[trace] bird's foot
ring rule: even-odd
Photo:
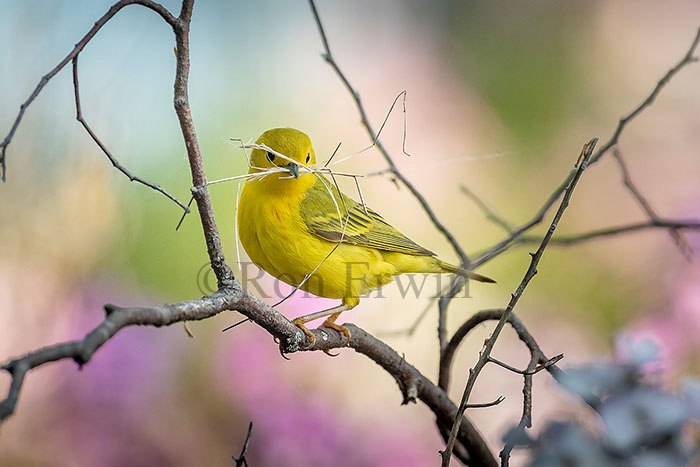
[[[305,325],[306,321],[304,316],[296,319],[292,320],[292,323],[298,327],[307,337],[308,341],[308,347],[313,346],[316,340],[316,338],[314,335]]]
[[[345,339],[343,346],[347,346],[349,344],[351,336],[350,330],[345,327],[334,322],[337,317],[331,317],[322,323],[321,327],[333,329],[340,333],[344,335]]]

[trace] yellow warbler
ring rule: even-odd
[[[343,300],[341,305],[292,320],[313,342],[314,337],[305,326],[306,321],[328,316],[322,326],[335,329],[350,337],[348,329],[334,323],[341,313],[358,305],[360,296],[393,280],[393,276],[405,273],[454,273],[483,282],[496,282],[489,278],[454,266],[437,259],[433,252],[417,244],[393,227],[377,213],[340,192],[330,180],[309,170],[317,161],[309,136],[291,127],[266,130],[255,143],[271,150],[255,149],[251,153],[249,173],[257,175],[245,182],[238,206],[238,227],[240,240],[251,260],[259,267],[278,279],[318,296]]]

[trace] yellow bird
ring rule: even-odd
[[[341,305],[292,320],[314,342],[314,337],[305,326],[308,321],[327,316],[322,326],[335,329],[350,338],[349,329],[334,323],[341,313],[358,305],[360,296],[391,282],[396,275],[407,273],[454,273],[482,282],[496,282],[489,278],[441,261],[429,250],[417,244],[393,227],[379,214],[338,191],[332,182],[321,175],[307,170],[316,164],[316,156],[309,137],[301,131],[290,128],[275,128],[263,133],[255,143],[272,150],[254,149],[251,154],[249,173],[258,175],[245,182],[238,206],[238,227],[240,240],[249,257],[256,265],[276,278],[318,296],[343,300]]]

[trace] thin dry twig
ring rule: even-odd
[[[385,160],[392,173],[412,194],[417,199],[435,227],[439,231],[443,234],[457,254],[463,267],[469,267],[469,260],[466,254],[452,234],[437,218],[436,214],[422,195],[408,179],[399,171],[392,158],[379,139],[372,126],[369,121],[367,114],[361,102],[359,94],[352,86],[345,75],[339,67],[330,50],[325,31],[319,16],[314,0],[309,0],[309,4],[311,8],[322,42],[324,50],[323,57],[326,62],[331,66],[345,87],[351,95],[356,106],[361,119],[361,123],[365,128],[371,140]],[[404,133],[404,146],[405,144],[405,131]]]
[[[115,167],[123,173],[131,180],[145,185],[163,194],[181,207],[187,214],[190,210],[171,195],[158,186],[145,181],[130,174],[125,168],[120,165],[93,133],[82,119],[80,109],[77,79],[77,57],[102,27],[118,13],[122,8],[134,4],[143,6],[159,14],[164,21],[174,28],[178,21],[163,5],[150,0],[121,0],[114,4],[93,26],[74,47],[72,51],[50,71],[42,77],[30,96],[23,102],[10,130],[0,145],[0,169],[2,181],[6,181],[7,148],[10,144],[27,108],[36,98],[50,80],[70,62],[73,61],[73,71],[76,105],[79,120],[93,139],[105,153]]]
[[[246,437],[240,454],[238,457],[232,456],[236,463],[236,467],[241,467],[243,466],[248,467],[248,463],[246,457],[250,442],[253,424],[253,422],[251,421],[248,428]]]
[[[374,131],[360,98],[359,92],[355,90],[344,73],[340,68],[331,52],[325,30],[319,16],[314,0],[308,0],[324,49],[323,58],[329,64],[350,94],[360,115],[361,123],[365,128],[372,143],[371,147],[375,146],[383,157],[394,179],[400,181],[416,199],[434,226],[448,241],[459,258],[460,266],[465,269],[469,269],[473,267],[468,256],[454,236],[438,218],[434,211],[425,198],[411,182],[400,171],[379,138],[379,134],[386,123],[391,110],[382,124],[378,133]],[[456,276],[452,281],[448,294],[441,297],[438,303],[438,344],[441,352],[447,341],[446,323],[447,319],[447,309],[451,301],[468,282],[462,276]],[[404,120],[403,144],[402,149],[405,155],[406,130],[405,107],[405,90],[392,102],[392,110],[399,99],[403,94]]]
[[[488,220],[502,228],[507,233],[513,233],[514,227],[509,222],[499,215],[492,209],[488,205],[485,201],[484,201],[464,184],[460,185],[461,191],[477,205],[485,215]]]
[[[92,139],[104,153],[114,167],[126,176],[130,181],[139,183],[156,191],[161,193],[182,208],[184,212],[183,216],[190,213],[189,205],[186,206],[159,186],[134,175],[124,167],[120,163],[112,154],[101,140],[96,135],[83,117],[80,99],[78,73],[78,55],[76,54],[72,60],[72,70],[74,93],[76,112],[76,118]]]
[[[479,359],[475,365],[470,371],[468,380],[464,390],[457,416],[452,426],[445,450],[441,452],[443,467],[449,467],[450,460],[463,414],[467,407],[469,396],[477,378],[484,366],[488,363],[488,359],[499,335],[527,286],[537,273],[537,267],[550,240],[553,235],[564,212],[569,204],[569,200],[577,183],[588,164],[598,139],[594,138],[585,145],[579,157],[579,163],[574,174],[566,188],[563,198],[549,228],[536,252],[531,254],[531,262],[520,284],[512,295],[509,303],[482,351]]]
[[[81,365],[90,360],[97,349],[123,328],[134,325],[164,326],[178,322],[205,319],[227,310],[236,310],[255,322],[280,341],[286,353],[308,350],[329,350],[347,345],[376,362],[396,380],[406,403],[420,399],[435,413],[440,427],[457,425],[458,434],[450,438],[459,440],[459,444],[452,444],[462,460],[468,460],[474,465],[496,465],[495,458],[478,432],[463,415],[465,409],[485,405],[464,403],[458,408],[449,399],[445,391],[431,382],[387,345],[354,325],[347,324],[352,336],[348,343],[343,335],[333,330],[319,329],[310,331],[317,337],[314,345],[309,345],[306,336],[286,318],[245,290],[234,277],[224,256],[207,188],[207,182],[188,101],[189,49],[189,30],[194,0],[183,0],[179,17],[175,18],[161,5],[148,0],[123,0],[118,2],[104,15],[61,63],[44,77],[28,100],[23,104],[10,132],[0,146],[4,177],[5,153],[25,110],[53,75],[77,56],[97,31],[123,7],[130,4],[140,4],[158,12],[172,28],[177,41],[174,104],[186,146],[193,180],[193,197],[197,202],[210,261],[218,282],[218,291],[200,299],[157,307],[120,308],[112,305],[105,305],[106,318],[83,339],[42,348],[9,362],[1,367],[12,375],[8,397],[0,402],[0,420],[6,419],[14,412],[27,371],[47,363],[63,359],[72,359]],[[517,332],[531,350],[531,363],[522,373],[525,380],[523,419],[530,423],[532,372],[548,362],[531,336]],[[310,2],[326,51],[325,56],[353,96],[370,136],[374,134],[357,96],[333,60],[314,3]],[[440,382],[444,383],[443,374],[449,375],[449,362],[460,339],[460,330],[450,339],[442,335]],[[444,231],[425,201],[399,173],[379,141],[377,145],[392,169],[392,173],[403,182],[421,203],[436,227],[450,240],[449,232]],[[570,175],[559,194],[551,201],[552,205],[564,193],[561,210],[567,200],[576,177]],[[613,138],[616,142],[622,127],[642,109],[650,104],[658,93],[656,88],[651,96],[621,124]],[[504,317],[517,330],[510,303],[509,308],[500,311],[498,330]],[[513,306],[524,289],[522,282],[511,301]],[[682,62],[665,77],[666,81],[686,64]],[[698,41],[697,37],[687,56],[691,58]],[[498,335],[495,330],[490,342],[491,348]],[[553,364],[545,368],[550,372],[557,371]],[[451,242],[459,255],[459,244]],[[543,218],[550,206],[541,211]],[[462,251],[463,265],[468,264]],[[531,266],[534,272],[535,254]],[[666,83],[659,82],[658,90]],[[446,361],[448,370],[442,371]]]
[[[656,221],[660,219],[648,200],[643,195],[632,180],[630,173],[619,147],[616,147],[612,153],[620,168],[624,185],[635,199],[651,221]],[[690,246],[680,230],[676,228],[669,228],[668,232],[681,253],[687,260],[691,260],[692,250]]]
[[[453,335],[443,353],[440,363],[438,386],[448,391],[451,374],[451,367],[457,350],[469,333],[479,325],[488,321],[499,321],[503,315],[505,311],[504,309],[495,309],[491,310],[483,310],[476,313],[461,325]],[[550,360],[544,354],[534,338],[513,312],[507,318],[507,322],[517,334],[519,338],[527,347],[532,357],[536,357],[536,365],[542,364]],[[551,371],[551,366],[545,369]]]
[[[558,246],[572,246],[576,244],[592,240],[645,230],[660,229],[669,229],[678,231],[683,230],[689,230],[693,231],[700,230],[700,220],[673,220],[657,219],[643,222],[633,223],[620,226],[592,230],[578,234],[566,235],[557,236],[551,239],[550,244]],[[522,236],[516,240],[515,245],[521,245],[534,244],[540,241],[539,237],[529,236]]]
[[[699,28],[686,54],[678,63],[668,70],[655,86],[647,98],[628,114],[620,119],[617,126],[610,139],[599,148],[590,160],[589,165],[596,162],[613,147],[617,144],[622,133],[628,124],[652,104],[666,84],[685,67],[698,60],[694,55],[700,41],[700,28]],[[542,221],[548,212],[565,191],[576,172],[572,170],[562,184],[555,189],[538,211],[531,219],[515,229],[503,239],[487,249],[471,260],[472,267],[477,267],[491,260],[505,251],[520,237]]]
[[[27,373],[32,369],[47,363],[63,359],[72,359],[81,364],[88,362],[97,350],[121,329],[134,325],[164,326],[178,322],[205,319],[227,310],[236,310],[262,327],[280,342],[286,354],[305,350],[328,350],[348,345],[345,336],[328,329],[315,330],[316,344],[310,346],[304,333],[285,317],[244,289],[234,277],[224,257],[207,187],[207,182],[188,101],[189,47],[189,28],[194,0],[183,0],[179,17],[168,22],[173,28],[177,45],[176,53],[177,61],[174,91],[174,104],[186,146],[193,182],[192,194],[197,204],[212,269],[217,277],[218,289],[214,294],[195,300],[159,307],[144,307],[122,308],[110,305],[104,307],[107,313],[105,319],[83,339],[54,345],[40,349],[6,363],[3,367],[12,377],[8,396],[0,402],[0,420],[7,419],[14,411]],[[434,385],[388,346],[355,326],[347,325],[352,331],[351,347],[375,361],[394,377],[403,393],[405,403],[421,399],[445,425],[455,418],[457,408],[440,388]],[[481,465],[496,466],[495,459],[477,430],[465,419],[460,430],[460,439],[465,447],[465,455],[470,455]],[[102,26],[113,14],[115,9],[131,2],[120,2],[110,10],[112,14],[102,20]],[[72,54],[66,62],[72,60]]]
[[[543,370],[544,370],[557,363],[564,357],[562,353],[556,356],[539,365],[532,369],[520,370],[506,363],[494,358],[490,356],[488,358],[488,363],[493,363],[514,373],[526,376],[530,376],[534,375]]]
[[[544,354],[534,338],[515,314],[511,313],[507,318],[507,322],[517,334],[519,338],[527,347],[531,356],[530,362],[523,375],[524,382],[523,387],[523,408],[521,418],[521,422],[529,427],[532,423],[532,373],[539,365],[551,373],[558,371],[554,363],[547,364],[547,362],[556,362],[559,356],[549,359]],[[439,385],[443,390],[448,391],[452,363],[456,352],[463,341],[471,331],[481,324],[487,321],[500,320],[504,313],[505,309],[496,309],[494,310],[484,310],[476,313],[459,327],[450,340],[441,355],[439,377]],[[446,443],[449,437],[449,426],[446,427],[438,421],[437,426]],[[464,461],[463,447],[455,443],[454,454]],[[500,456],[507,459],[512,448],[507,443]]]

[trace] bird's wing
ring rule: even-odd
[[[364,246],[384,251],[397,252],[413,255],[424,256],[434,256],[433,252],[419,245],[404,235],[385,221],[379,214],[359,203],[338,191],[332,183],[324,179],[328,183],[327,187],[319,180],[308,190],[300,205],[300,213],[304,222],[312,233],[328,241],[336,243],[345,243]],[[338,208],[342,216],[342,222],[338,217]],[[332,198],[329,189],[334,193]]]

